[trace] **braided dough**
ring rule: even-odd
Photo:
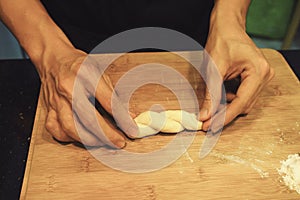
[[[202,122],[198,121],[196,115],[182,110],[170,110],[161,112],[148,111],[144,112],[139,115],[134,119],[137,124],[139,128],[139,134],[134,138],[140,138],[156,134],[159,132],[170,133],[176,133],[180,132],[184,130],[191,130],[196,131],[202,129]]]

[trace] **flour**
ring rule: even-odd
[[[292,190],[294,190],[298,192],[300,195],[300,155],[298,154],[292,154],[294,155],[289,155],[287,160],[283,161],[281,161],[281,167],[278,171],[280,175],[282,175],[283,180],[286,185]]]
[[[254,170],[263,178],[269,177],[269,173],[265,171],[258,166],[253,163],[239,157],[240,156],[230,155],[226,155],[217,153],[213,153],[214,156],[225,160],[233,162],[244,165],[250,167]]]

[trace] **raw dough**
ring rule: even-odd
[[[292,190],[296,190],[300,195],[300,156],[299,154],[295,154],[293,155],[289,155],[287,160],[283,161],[281,161],[281,167],[278,171],[282,176],[284,183]]]
[[[140,138],[156,134],[159,132],[170,133],[177,133],[183,131],[184,129],[196,131],[202,129],[202,122],[198,121],[196,115],[182,110],[169,110],[161,112],[148,111],[144,112],[139,115],[134,119],[137,124],[139,128],[139,135],[135,138]]]

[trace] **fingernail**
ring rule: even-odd
[[[207,125],[203,125],[202,129],[203,131],[207,131],[208,130],[208,126]]]
[[[129,111],[130,112],[128,112],[130,116],[134,119],[136,117],[136,113],[135,115],[134,113]]]
[[[138,136],[139,132],[138,127],[136,126],[132,126],[128,128],[126,132],[127,135],[132,138],[136,138]]]
[[[124,140],[119,140],[116,142],[116,146],[121,149],[125,148],[126,144],[126,141]]]

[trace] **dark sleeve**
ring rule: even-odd
[[[181,32],[193,38],[203,46],[205,46],[209,27],[209,20],[211,11],[213,7],[213,0],[200,1],[198,0],[182,0],[180,1],[168,0],[87,0],[41,0],[50,15],[65,33],[75,47],[83,50],[89,52],[97,45],[108,37],[126,30],[142,27],[160,27],[167,28]]]

